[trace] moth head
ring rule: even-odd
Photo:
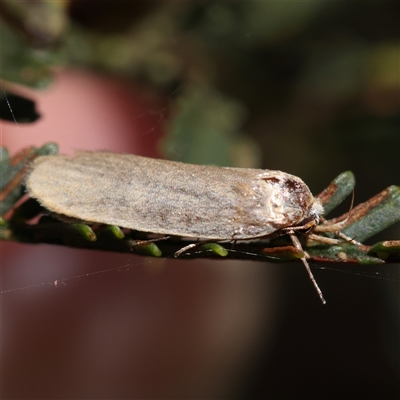
[[[274,171],[274,176],[264,177],[264,180],[273,188],[270,201],[270,205],[274,215],[281,217],[281,223],[287,226],[315,226],[319,224],[320,217],[323,213],[323,207],[319,200],[313,196],[307,185],[299,178],[295,176],[278,171]]]

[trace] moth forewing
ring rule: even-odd
[[[287,226],[295,226],[310,215],[314,199],[308,188],[300,178],[278,171],[193,165],[132,155],[116,154],[105,152],[81,152],[74,156],[50,156],[40,157],[34,162],[26,183],[30,195],[51,211],[84,221],[115,225],[140,231],[215,240],[244,240],[266,236]]]

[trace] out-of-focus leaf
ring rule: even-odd
[[[56,55],[48,52],[35,50],[29,47],[21,38],[11,31],[9,26],[3,21],[0,22],[0,32],[2,48],[2,53],[1,57],[2,63],[2,79],[18,83],[38,89],[43,89],[49,86],[52,80],[53,74],[50,68],[55,62]]]
[[[240,127],[244,118],[244,109],[240,104],[224,96],[214,89],[189,86],[186,90],[186,94],[178,98],[177,113],[170,127],[169,133],[163,144],[164,153],[170,158],[180,161],[198,164],[205,164],[229,166],[238,165],[233,158],[234,150],[237,143],[243,145],[243,140],[239,133]],[[253,162],[257,163],[257,151],[254,152]]]
[[[17,31],[23,36],[26,42],[30,44],[33,48],[40,49],[45,49],[50,47],[56,43],[65,29],[68,21],[67,16],[69,1],[65,0],[52,1],[44,0],[26,1],[2,0],[0,7],[1,13],[4,19],[8,21],[13,27]]]

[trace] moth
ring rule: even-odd
[[[250,240],[288,233],[296,249],[303,250],[296,234],[305,231],[310,238],[330,243],[336,240],[318,236],[313,233],[339,230],[339,225],[319,224],[324,211],[320,200],[314,197],[305,183],[296,176],[280,171],[195,165],[134,155],[105,152],[79,152],[73,156],[57,155],[37,157],[33,162],[25,183],[30,196],[36,199],[47,209],[54,213],[91,223],[99,223],[118,226],[144,232],[166,235],[173,235],[202,240],[229,241]],[[325,300],[304,255],[302,261],[323,303]],[[177,255],[196,245],[189,245],[178,251]]]

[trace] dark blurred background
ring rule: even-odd
[[[140,96],[147,100],[157,98],[157,107],[144,106],[142,110],[153,118],[144,132],[135,132],[147,146],[152,145],[162,156],[187,162],[278,169],[300,176],[316,195],[340,172],[351,170],[356,175],[355,204],[364,201],[390,185],[399,184],[400,128],[400,4],[393,1],[357,2],[236,2],[222,1],[154,2],[81,0],[69,2],[20,2],[2,1],[2,79],[40,90],[57,87],[55,71],[76,70],[125,82],[125,87],[140,87]],[[274,327],[265,338],[256,340],[242,373],[231,379],[223,391],[210,392],[209,397],[293,399],[305,398],[400,399],[400,298],[398,265],[370,266],[330,265],[324,270],[315,269],[315,274],[329,303],[322,308],[302,267],[293,263],[267,266],[281,274],[281,288],[274,301]],[[30,388],[21,390],[7,379],[3,373],[3,393],[6,398],[27,397]],[[24,369],[23,357],[18,363],[12,351],[2,366],[15,374]],[[104,392],[104,397],[149,397],[151,392],[141,392],[140,396],[128,386],[125,392]],[[370,240],[398,239],[400,231],[398,224]],[[31,398],[50,397],[56,392],[44,390],[47,383],[44,378]],[[34,136],[13,132],[20,146],[35,143]],[[196,389],[177,392],[168,392],[183,397],[208,397]],[[81,142],[63,137],[68,149],[82,148]],[[77,398],[96,396],[89,390],[73,392]],[[132,90],[133,99],[124,100],[124,108],[138,99]],[[2,145],[12,146],[10,138],[3,134]],[[71,397],[68,388],[59,393]],[[50,133],[57,142],[59,131]],[[75,91],[76,100],[80,95],[79,85]],[[89,140],[97,145],[96,134]],[[148,135],[158,132],[161,139]]]

